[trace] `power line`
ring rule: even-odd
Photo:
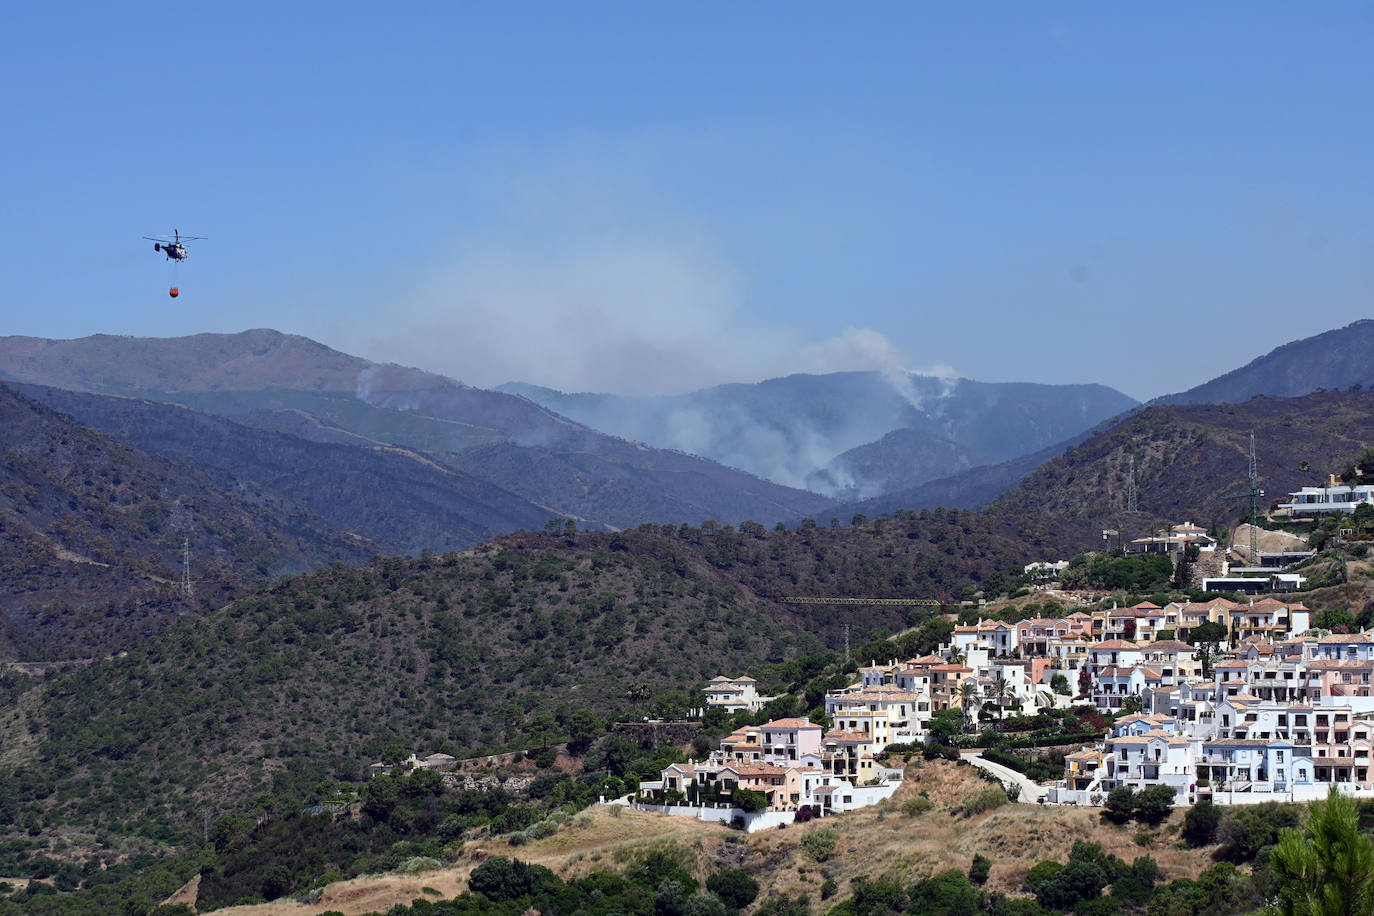
[[[1135,460],[1132,454],[1129,458],[1129,471],[1126,495],[1126,508],[1128,512],[1133,512],[1137,511],[1137,490],[1135,470]]]
[[[181,581],[180,586],[182,594],[188,601],[194,599],[194,594],[190,571],[190,559],[189,538],[183,538],[183,564]]]

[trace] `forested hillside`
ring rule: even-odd
[[[194,465],[124,446],[0,385],[0,609],[0,659],[77,658],[123,650],[186,612],[203,613],[276,577],[332,562],[359,563],[375,551],[367,539],[346,536],[307,512],[224,491]],[[185,542],[194,556],[194,598],[188,599],[179,590]]]
[[[1144,525],[1151,518],[1230,526],[1248,510],[1242,501],[1226,497],[1245,489],[1250,436],[1254,432],[1259,478],[1270,504],[1302,486],[1318,484],[1374,442],[1374,392],[1332,390],[1294,398],[1257,397],[1240,404],[1202,404],[1150,407],[1047,462],[988,507],[994,513],[1052,512],[1068,518],[1126,519],[1126,492],[1133,458],[1139,512],[1133,521]]]
[[[1023,562],[1022,546],[967,512],[877,521],[851,529],[656,528],[620,533],[533,533],[511,536],[478,553],[377,561],[371,568],[327,570],[295,579],[202,618],[190,618],[124,654],[41,684],[15,683],[4,745],[13,748],[0,792],[10,817],[40,815],[44,823],[186,826],[192,810],[235,806],[283,781],[355,775],[389,743],[464,755],[528,744],[565,731],[574,712],[635,714],[648,698],[682,690],[725,672],[736,673],[842,644],[841,624],[850,623],[860,641],[871,632],[887,634],[934,612],[930,609],[790,607],[783,596],[830,594],[881,597],[965,594],[976,577]]]

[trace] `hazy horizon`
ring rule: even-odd
[[[1374,138],[1361,88],[1374,83],[1374,8],[1350,2],[1310,9],[1269,2],[1221,11],[1187,5],[936,8],[887,3],[842,14],[831,6],[647,8],[418,9],[403,17],[346,5],[286,8],[250,3],[229,8],[185,7],[172,16],[95,8],[60,23],[38,7],[13,12],[9,53],[0,60],[11,141],[0,153],[10,184],[10,218],[0,229],[0,292],[9,306],[1,333],[60,338],[99,333],[164,336],[271,326],[374,360],[417,366],[487,388],[515,380],[573,392],[675,393],[802,372],[903,369],[989,381],[1104,384],[1141,401],[1193,386],[1295,340],[1369,315],[1374,179],[1362,161]],[[176,230],[205,237],[176,268],[140,237]]]

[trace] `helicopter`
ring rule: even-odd
[[[174,237],[171,241],[161,237],[143,236],[144,239],[155,241],[154,251],[163,252],[168,260],[181,261],[188,257],[188,253],[183,242],[194,240],[205,240],[206,237],[181,236],[178,230],[174,230]]]

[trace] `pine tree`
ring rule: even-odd
[[[1285,916],[1365,916],[1374,911],[1374,841],[1359,830],[1359,813],[1356,801],[1339,794],[1333,785],[1326,800],[1312,802],[1306,832],[1285,828],[1272,855],[1272,869],[1280,886],[1276,909]]]

